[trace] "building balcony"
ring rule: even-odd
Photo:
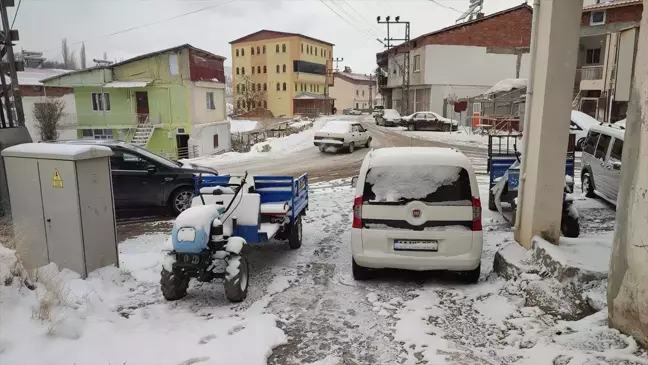
[[[592,65],[590,66],[583,66],[577,69],[577,74],[576,79],[580,81],[580,90],[604,90],[604,65]]]

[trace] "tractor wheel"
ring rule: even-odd
[[[495,203],[495,199],[494,195],[490,192],[489,191],[488,206],[489,210],[493,211],[497,211],[497,207]]]
[[[161,278],[160,282],[161,286],[161,290],[165,299],[171,301],[178,300],[186,296],[190,278],[184,273],[178,270],[174,270],[172,273],[163,268],[161,274]]]
[[[567,213],[564,213],[561,220],[561,230],[562,234],[566,237],[573,238],[577,238],[580,233],[580,228],[578,219],[573,217]]]
[[[227,275],[224,282],[225,295],[230,302],[242,302],[246,297],[248,292],[249,282],[249,266],[246,255],[242,252],[240,255],[232,254],[226,259],[227,265]],[[230,272],[235,272],[235,275],[231,275]]]
[[[290,232],[290,236],[288,242],[289,247],[292,249],[299,249],[302,245],[302,220],[299,216],[292,225]]]
[[[583,194],[587,197],[592,198],[594,198],[596,195],[594,191],[594,188],[591,176],[589,172],[585,172],[582,176],[581,183],[582,181],[582,186],[581,186]]]

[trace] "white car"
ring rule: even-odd
[[[400,114],[397,110],[393,109],[385,109],[383,113],[378,115],[375,117],[377,125],[390,126],[395,126],[399,124],[402,118]]]
[[[362,112],[360,110],[356,109],[351,109],[349,112],[350,115],[362,115]]]
[[[368,134],[366,129],[359,123],[346,121],[330,121],[321,128],[314,136],[314,145],[318,147],[322,153],[331,149],[335,151],[345,148],[351,153],[358,147],[369,147],[371,142],[371,138]]]
[[[581,151],[583,147],[590,128],[591,127],[599,124],[599,121],[588,115],[579,111],[573,110],[571,111],[570,126],[570,133],[575,134],[576,148]]]
[[[392,268],[421,271],[428,270],[440,270],[459,271],[468,282],[477,282],[479,278],[483,241],[481,214],[481,204],[476,177],[469,159],[458,150],[449,148],[397,147],[373,150],[366,155],[357,178],[352,179],[356,189],[353,207],[353,220],[351,234],[352,270],[355,280],[369,279],[373,269]]]

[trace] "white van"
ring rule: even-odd
[[[483,239],[480,198],[476,178],[469,159],[458,150],[449,148],[398,147],[373,150],[365,157],[358,177],[353,179],[356,185],[351,236],[353,274],[355,279],[362,280],[370,277],[371,269],[392,268],[421,271],[430,270],[460,271],[468,282],[477,282],[479,278]]]
[[[591,127],[588,134],[585,142],[581,159],[582,161],[581,184],[582,192],[588,197],[592,197],[599,196],[611,203],[616,205],[620,187],[623,145],[624,141],[625,130],[620,128],[616,125],[599,125]]]

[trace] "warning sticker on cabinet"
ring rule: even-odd
[[[60,174],[57,169],[54,169],[54,172],[52,180],[52,184],[54,188],[63,188],[63,181]]]

